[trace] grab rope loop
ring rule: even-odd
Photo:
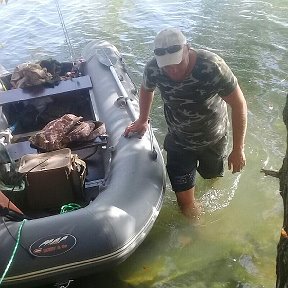
[[[60,214],[62,214],[73,211],[77,210],[83,207],[81,207],[81,206],[75,203],[70,203],[65,205],[64,205],[61,207]]]
[[[0,282],[0,286],[3,281],[8,271],[9,270],[16,253],[17,250],[19,246],[21,235],[22,230],[23,226],[26,221],[26,219],[24,219],[18,229],[17,236],[17,238],[16,243],[11,256],[9,261],[4,271],[2,276],[1,277]]]

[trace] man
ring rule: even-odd
[[[241,171],[246,163],[244,151],[244,142],[247,124],[247,110],[246,101],[235,77],[223,59],[210,51],[191,49],[187,43],[185,36],[177,28],[167,28],[158,33],[154,41],[154,58],[148,62],[145,68],[139,98],[140,112],[139,118],[128,126],[124,132],[124,136],[134,133],[144,134],[148,126],[149,116],[155,89],[159,88],[164,105],[164,113],[168,128],[168,132],[165,138],[164,147],[167,153],[167,162],[166,166],[172,187],[176,194],[178,204],[183,214],[190,219],[198,216],[200,212],[199,206],[195,198],[195,181],[196,169],[205,180],[223,176],[224,166],[224,160],[226,156],[228,119],[226,102],[231,108],[231,113],[233,136],[233,147],[228,159],[228,168],[234,173]]]

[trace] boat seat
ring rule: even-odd
[[[42,151],[38,149],[38,148],[34,146],[28,141],[22,141],[22,142],[7,144],[5,147],[5,149],[8,155],[9,155],[10,159],[14,161],[18,160],[23,156],[27,154],[35,154],[43,152],[47,152],[46,151]],[[99,136],[94,139],[93,141],[85,142],[81,143],[77,145],[69,146],[72,152],[73,151],[77,152],[86,149],[94,147],[103,147],[107,145],[107,137],[108,136],[104,135],[103,136]],[[7,159],[7,164],[9,162]]]
[[[37,149],[31,146],[29,141],[23,141],[21,142],[14,143],[8,144],[6,146],[6,150],[11,159],[15,161],[18,160],[23,156],[27,154],[34,154],[38,153]]]

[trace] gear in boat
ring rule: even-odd
[[[89,91],[92,85],[88,76],[81,76],[81,63],[75,68],[72,63],[65,63],[61,64],[56,61],[43,61],[46,66],[48,62],[52,77],[46,77],[40,85],[33,86],[27,79],[26,88],[23,80],[26,74],[20,79],[18,68],[17,73],[7,75],[0,80],[9,89],[20,86],[24,89],[12,89],[13,95],[9,101],[2,100],[1,118],[7,127],[2,134],[2,141],[10,140],[8,144],[0,143],[0,167],[1,171],[0,184],[0,189],[9,200],[2,212],[7,214],[8,211],[17,218],[21,219],[20,210],[27,218],[38,218],[60,213],[66,210],[84,207],[97,197],[105,181],[106,172],[104,162],[108,162],[109,154],[107,150],[107,136],[104,123],[97,119],[91,101]],[[37,66],[37,76],[45,78]],[[36,69],[34,64],[29,72]],[[17,207],[17,214],[12,205]],[[4,98],[9,96],[6,92]],[[33,95],[38,95],[34,99]]]

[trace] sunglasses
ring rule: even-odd
[[[170,46],[166,48],[157,48],[154,50],[154,54],[157,56],[162,56],[168,53],[171,54],[175,53],[179,51],[183,48],[183,45],[172,45],[174,46]]]

